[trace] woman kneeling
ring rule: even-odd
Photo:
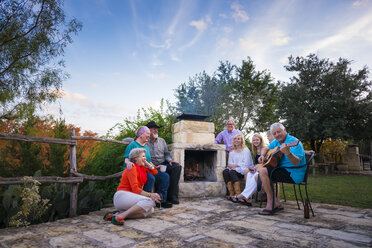
[[[153,210],[155,203],[161,200],[160,196],[156,193],[152,193],[142,190],[143,185],[147,182],[147,177],[146,171],[154,175],[157,174],[157,170],[150,164],[146,160],[145,154],[146,150],[142,148],[134,148],[129,155],[129,160],[134,163],[131,170],[125,170],[122,175],[121,180],[113,199],[114,206],[118,211],[107,213],[104,218],[106,220],[111,220],[112,223],[118,225],[123,225],[126,218],[138,218],[147,217]]]

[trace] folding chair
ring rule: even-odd
[[[272,179],[272,175],[274,171],[278,168],[286,168],[297,169],[302,168],[306,165],[306,171],[304,176],[304,180],[300,183],[296,184],[297,183],[291,183],[289,184],[293,184],[294,193],[296,200],[298,208],[299,209],[301,209],[298,200],[296,190],[296,185],[298,185],[298,188],[303,206],[304,208],[306,201],[307,201],[311,210],[313,217],[315,217],[314,212],[309,199],[308,194],[307,187],[308,175],[310,164],[314,157],[315,153],[314,151],[305,151],[306,155],[310,156],[307,161],[305,165],[293,167],[285,167],[281,166],[273,169],[270,175],[270,179],[272,190],[274,187],[273,186],[275,182],[276,187],[275,187],[275,192],[273,191],[273,207],[274,209],[275,196],[277,196],[279,192],[278,191],[277,183],[282,183],[282,188],[284,196],[285,201],[286,200],[285,196],[284,187],[283,183],[288,183],[290,182],[273,181]],[[305,201],[304,201],[301,189],[301,185],[305,187],[305,192],[306,196]]]

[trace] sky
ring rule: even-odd
[[[65,49],[66,72],[71,76],[63,84],[63,96],[56,103],[45,106],[45,111],[58,118],[63,117],[67,123],[104,135],[116,124],[127,118],[134,120],[138,109],[151,107],[158,108],[162,99],[175,103],[174,90],[181,84],[187,82],[189,78],[204,71],[211,75],[216,71],[220,61],[227,61],[239,66],[248,56],[252,58],[257,70],[267,70],[276,81],[288,82],[293,74],[284,70],[290,56],[306,56],[313,52],[321,58],[328,58],[334,62],[340,57],[352,60],[352,70],[362,69],[365,65],[372,69],[372,0],[279,0],[275,1],[261,0],[244,0],[237,1],[217,0],[65,0],[65,11],[67,18],[75,17],[83,23],[83,29],[73,38],[74,42]]]

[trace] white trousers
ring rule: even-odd
[[[135,205],[139,206],[145,210],[144,217],[145,217],[152,213],[155,203],[151,198],[141,195],[137,194],[127,191],[117,191],[114,195],[113,200],[114,206],[116,209],[124,211],[130,208]]]
[[[255,179],[255,176],[258,175],[258,172],[252,173],[248,172],[247,176],[246,181],[245,187],[242,193],[241,194],[246,198],[250,198],[257,189],[257,183]]]

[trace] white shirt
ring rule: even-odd
[[[253,162],[250,151],[246,146],[241,152],[237,152],[234,150],[232,150],[229,154],[228,164],[229,164],[239,165],[240,166],[233,169],[244,176],[244,171],[246,168],[253,167]]]

